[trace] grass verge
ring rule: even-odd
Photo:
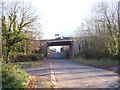
[[[102,58],[104,59],[88,59],[88,60],[84,58],[78,57],[80,58],[74,58],[74,61],[84,64],[96,66],[117,66],[118,64],[118,60],[106,59]]]
[[[119,69],[120,67],[119,62],[118,64],[118,60],[114,60],[105,58],[99,59],[88,59],[88,60],[84,58],[80,57],[78,58],[74,58],[74,61],[79,62],[79,63],[88,65],[93,66],[104,69],[118,73],[120,73]]]
[[[31,75],[30,75],[16,65],[9,63],[8,64],[4,63],[2,65],[2,86],[3,90],[6,88],[28,88],[29,83],[31,79]]]
[[[42,60],[38,61],[34,61],[24,62],[15,62],[15,64],[22,68],[25,68],[36,67],[40,66],[45,62]]]

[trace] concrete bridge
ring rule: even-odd
[[[42,50],[41,51],[43,55],[45,55],[46,58],[48,55],[48,47],[51,46],[67,46],[65,45],[69,46],[69,55],[71,59],[74,55],[74,40],[70,39],[50,39],[46,40],[41,40]]]

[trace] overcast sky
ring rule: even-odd
[[[43,31],[44,33],[43,38],[55,38],[55,34],[59,33],[60,34],[64,36],[69,36],[73,35],[74,30],[76,30],[78,25],[80,25],[83,18],[87,18],[90,14],[91,8],[91,6],[96,2],[100,0],[33,0],[32,3],[35,7],[36,8],[38,9],[41,17],[41,23],[43,27]]]
[[[91,10],[96,3],[100,1],[103,1],[101,0],[19,0],[21,1],[28,2],[32,2],[29,4],[33,4],[32,5],[36,11],[39,16],[40,14],[41,19],[40,20],[42,27],[43,31],[44,35],[43,33],[43,38],[46,39],[55,38],[55,34],[60,34],[64,36],[69,36],[73,35],[75,30],[77,30],[77,28],[80,24],[81,26],[82,19],[87,18],[91,15],[90,14]],[[117,1],[115,0],[102,0],[105,1]],[[12,1],[17,1],[15,0],[9,0]]]

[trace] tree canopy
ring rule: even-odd
[[[1,19],[2,25],[2,33],[3,41],[4,49],[5,59],[7,63],[8,61],[9,54],[12,49],[12,48],[14,45],[15,44],[24,40],[28,39],[29,37],[26,32],[30,30],[32,29],[30,28],[36,28],[33,26],[36,26],[38,20],[37,15],[34,15],[36,14],[32,12],[32,7],[29,5],[26,6],[25,3],[17,2],[10,2],[9,4],[4,2],[2,4],[2,15]]]

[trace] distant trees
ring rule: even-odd
[[[61,55],[65,58],[69,58],[70,57],[69,53],[70,55],[70,47],[68,46],[62,46],[60,50]]]
[[[11,51],[15,49],[15,45],[17,48],[22,43],[20,42],[24,42],[30,38],[29,34],[25,33],[28,31],[29,31],[34,28],[34,29],[38,27],[33,27],[37,24],[39,26],[37,22],[38,18],[37,19],[37,15],[34,14],[31,7],[31,6],[23,4],[25,3],[17,2],[13,2],[7,3],[3,2],[2,5],[2,15],[1,20],[2,24],[1,28],[2,26],[2,36],[3,50],[6,63],[8,63],[9,55]]]
[[[77,37],[78,46],[80,47],[79,50],[80,53],[82,53],[88,57],[107,57],[111,56],[113,57],[117,57],[119,52],[118,45],[118,30],[119,32],[118,25],[118,12],[117,14],[118,7],[116,3],[108,4],[109,3],[102,1],[104,2],[98,3],[96,7],[94,7],[91,18],[86,20],[85,19],[81,26],[80,28],[79,26],[78,34],[81,34],[81,37]]]

